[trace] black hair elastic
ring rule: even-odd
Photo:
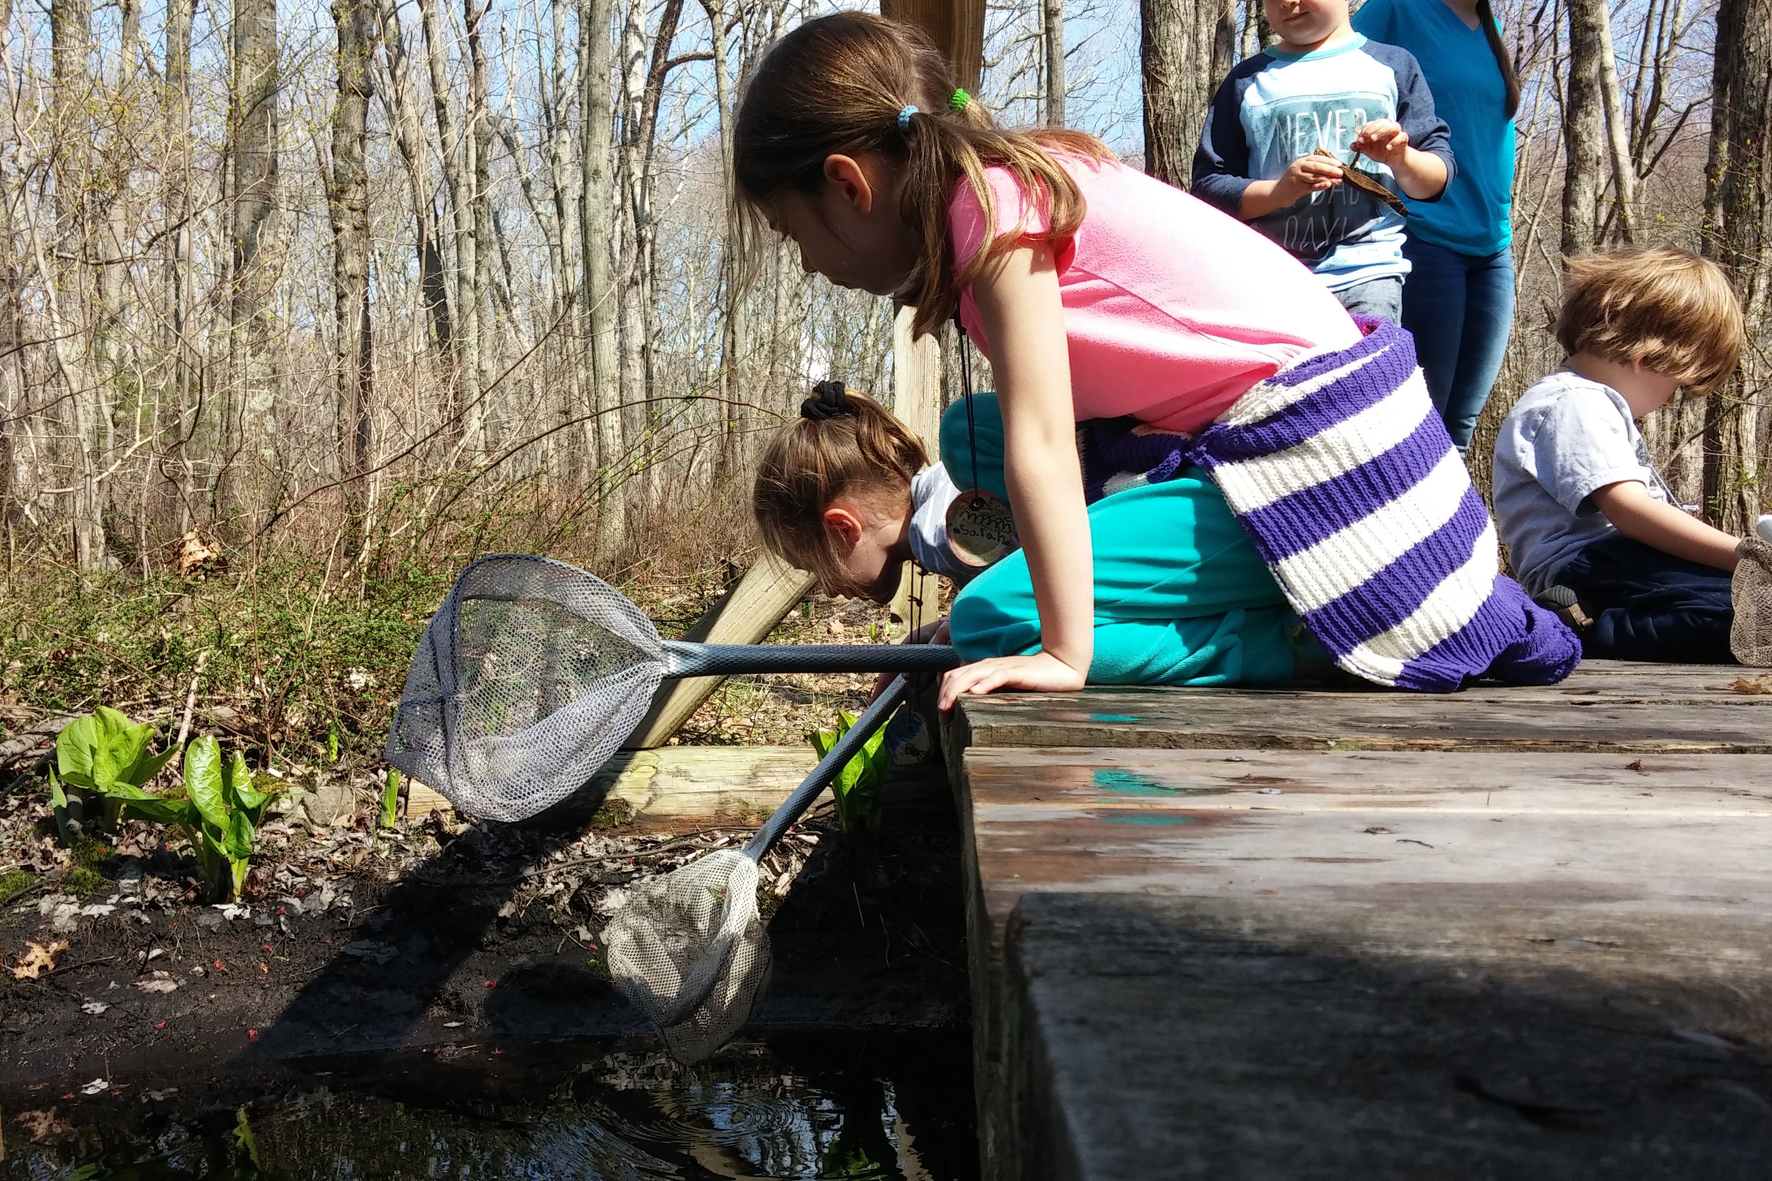
[[[857,411],[847,396],[845,383],[839,380],[828,380],[815,384],[813,395],[803,400],[800,411],[802,417],[814,421],[822,421],[833,418],[856,415]]]

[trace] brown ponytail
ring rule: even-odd
[[[849,592],[841,552],[824,523],[823,512],[842,495],[885,508],[908,508],[912,476],[929,462],[923,446],[897,419],[869,397],[848,391],[842,412],[816,417],[806,413],[781,429],[767,444],[754,485],[754,509],[765,547],[795,566],[812,572],[827,593]]]
[[[955,111],[949,102],[956,89],[946,60],[921,29],[868,14],[845,13],[807,21],[770,47],[746,87],[735,122],[733,146],[738,231],[750,257],[762,235],[760,206],[783,191],[816,194],[823,184],[824,159],[833,154],[879,153],[904,169],[899,216],[924,242],[922,255],[899,297],[917,308],[913,329],[920,337],[952,317],[959,293],[990,260],[1015,244],[1012,238],[999,239],[995,205],[983,172],[994,165],[1006,168],[1044,217],[1049,238],[1062,239],[1074,233],[1086,210],[1082,193],[1048,150],[1098,162],[1110,156],[1106,146],[1092,136],[1063,130],[1002,131],[974,98]],[[948,206],[962,177],[971,185],[986,213],[986,246],[956,275],[948,233]],[[907,105],[918,109],[902,130],[898,116]]]
[[[1512,57],[1501,35],[1490,0],[1476,0],[1476,14],[1502,76],[1505,89],[1505,113],[1508,118],[1513,118],[1518,108],[1520,99],[1520,86]]]

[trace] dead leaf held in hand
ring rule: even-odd
[[[1334,161],[1342,171],[1342,180],[1362,192],[1383,202],[1401,216],[1408,218],[1408,210],[1400,198],[1375,177],[1350,164],[1344,164],[1331,152],[1320,146],[1313,153]]]
[[[26,942],[27,949],[18,966],[12,968],[13,978],[36,980],[46,971],[53,971],[55,967],[55,957],[68,948],[68,940],[56,940],[46,946],[36,942]]]

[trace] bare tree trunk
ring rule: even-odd
[[[1762,509],[1758,486],[1764,460],[1759,437],[1760,412],[1772,383],[1763,343],[1768,313],[1768,247],[1772,245],[1772,149],[1767,132],[1772,126],[1772,0],[1722,0],[1718,7],[1713,86],[1713,118],[1708,162],[1703,251],[1727,270],[1744,307],[1750,340],[1739,371],[1706,402],[1704,486],[1706,506],[1718,527],[1734,532],[1744,532]]]
[[[1198,4],[1182,0],[1141,0],[1145,159],[1145,172],[1183,189],[1191,179],[1192,160],[1214,88],[1231,67],[1237,34],[1234,0],[1204,0]]]
[[[1051,126],[1063,126],[1065,122],[1065,49],[1063,0],[1041,0],[1042,32],[1045,51],[1045,122]]]
[[[1587,0],[1597,8],[1597,29],[1600,41],[1599,52],[1600,80],[1612,166],[1615,202],[1612,220],[1616,222],[1618,235],[1625,243],[1634,242],[1636,238],[1634,211],[1636,196],[1636,174],[1630,144],[1630,129],[1625,120],[1610,23],[1608,0]]]
[[[347,543],[355,553],[362,541],[361,530],[366,498],[364,483],[371,448],[373,374],[369,282],[369,191],[365,158],[368,107],[372,92],[369,68],[375,42],[372,0],[333,0],[332,12],[337,32],[337,97],[332,126],[332,171],[327,202],[332,227],[336,346],[336,405],[339,469],[345,509]]]
[[[617,279],[621,305],[622,399],[627,407],[625,433],[628,448],[641,469],[630,505],[649,504],[655,477],[651,442],[656,425],[653,412],[654,340],[658,331],[651,260],[656,236],[653,207],[656,184],[654,165],[659,108],[667,75],[676,60],[669,53],[681,19],[682,0],[665,0],[648,50],[644,3],[632,0],[624,28],[623,59],[623,126],[619,164],[621,190],[619,239],[622,246]]]
[[[612,281],[610,254],[610,210],[614,197],[610,168],[613,114],[611,30],[613,0],[583,0],[580,10],[584,50],[580,68],[581,100],[585,129],[582,147],[581,229],[589,379],[592,392],[597,458],[601,486],[597,530],[600,553],[609,558],[618,552],[625,540],[626,514],[621,499],[619,467],[622,463],[621,378],[618,356],[619,311]]]
[[[1604,188],[1604,138],[1601,87],[1602,25],[1605,18],[1603,0],[1568,0],[1568,22],[1570,45],[1563,122],[1565,165],[1563,196],[1561,251],[1565,257],[1589,253],[1599,241],[1599,208]]]
[[[746,307],[740,284],[734,244],[729,233],[722,247],[722,281],[726,293],[718,387],[723,425],[717,454],[716,480],[729,479],[736,465],[742,419],[737,405],[741,387],[740,359],[748,334]],[[722,197],[729,200],[735,185],[729,150],[733,96],[726,42],[725,0],[701,0],[711,27],[715,95],[723,165]]]
[[[464,27],[470,73],[468,106],[465,111],[464,145],[470,154],[465,171],[470,181],[473,250],[471,278],[475,296],[474,309],[473,358],[464,357],[464,364],[472,363],[476,369],[474,383],[476,402],[470,404],[469,433],[473,446],[484,449],[493,445],[497,417],[493,403],[494,371],[497,355],[497,317],[493,314],[495,241],[492,220],[490,172],[492,131],[489,103],[489,69],[482,31],[492,0],[463,0]]]
[[[86,264],[75,260],[86,258],[92,149],[88,109],[90,80],[88,61],[92,45],[90,0],[52,0],[50,11],[54,113],[53,133],[60,141],[54,169],[57,263],[42,257],[40,235],[37,262],[47,289],[47,308],[59,369],[67,389],[73,428],[74,488],[72,511],[73,545],[77,565],[84,570],[101,569],[105,562],[103,454],[105,418],[102,392],[89,364],[90,334],[65,311],[71,302],[76,317],[90,287]]]
[[[242,510],[254,516],[265,507],[277,466],[275,382],[270,353],[271,286],[259,257],[275,212],[278,176],[277,131],[278,78],[276,0],[235,0],[232,29],[233,71],[230,120],[232,147],[229,316],[230,406],[226,427],[233,439],[224,463],[233,469],[226,486],[216,489],[223,510]]]
[[[193,237],[190,192],[192,184],[190,62],[194,0],[167,0],[165,13],[164,84],[167,98],[170,182],[165,187],[169,225],[166,294],[170,316],[175,412],[178,417],[179,437],[192,439],[190,450],[202,451],[201,423],[186,417],[201,414],[201,397],[195,407],[189,404],[195,390],[196,367],[190,339],[195,287],[192,266]],[[178,528],[181,533],[191,528],[195,487],[190,456],[180,455],[179,476],[181,490]]]
[[[480,418],[482,411],[479,383],[479,306],[475,200],[472,190],[473,173],[465,159],[464,138],[450,98],[453,89],[448,73],[440,7],[442,0],[419,0],[444,177],[454,221],[455,255],[451,284],[453,321],[451,377],[456,391],[454,401],[457,416],[450,435],[457,441],[464,441],[471,450],[482,445]],[[474,118],[470,109],[466,117],[470,124]]]
[[[404,34],[395,0],[383,0],[380,33],[387,64],[388,85],[383,92],[384,104],[390,107],[388,122],[396,147],[407,170],[415,228],[415,252],[420,275],[419,296],[426,317],[430,342],[446,369],[452,366],[455,349],[445,265],[430,188],[423,123],[411,75]],[[454,380],[444,383],[445,399],[441,411],[445,420],[454,426],[445,434],[459,440],[461,407],[457,401]]]

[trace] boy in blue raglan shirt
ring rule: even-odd
[[[1361,163],[1379,182],[1416,200],[1435,200],[1446,189],[1454,167],[1448,128],[1434,113],[1433,100],[1414,57],[1403,49],[1370,41],[1352,29],[1346,0],[1264,0],[1264,10],[1280,42],[1240,64],[1222,83],[1213,100],[1193,165],[1193,194],[1246,221],[1312,268],[1349,311],[1397,322],[1408,263],[1403,254],[1403,219],[1384,202],[1342,181],[1340,165]],[[1334,154],[1335,160],[1314,154],[1319,145]]]

